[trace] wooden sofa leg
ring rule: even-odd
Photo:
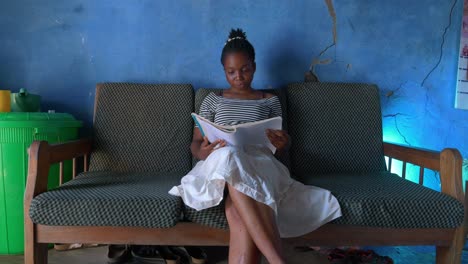
[[[48,260],[48,244],[38,243],[36,243],[33,250],[29,251],[30,252],[25,251],[24,258],[24,263],[27,264],[47,264]]]
[[[447,247],[437,246],[436,249],[436,264],[460,264],[461,260],[462,250],[464,245],[465,239],[465,234],[464,225],[460,226],[462,227],[457,228],[451,245]]]
[[[36,240],[35,227],[33,223],[28,219],[25,222],[25,233],[24,264],[47,264],[48,260],[48,243],[37,243]]]

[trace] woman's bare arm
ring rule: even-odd
[[[213,152],[215,147],[219,144],[219,147],[223,147],[226,145],[225,141],[221,140],[217,140],[211,143],[208,141],[207,137],[202,137],[201,133],[199,129],[200,128],[195,127],[194,130],[193,137],[191,145],[191,149],[192,155],[196,158],[200,160],[204,160]]]

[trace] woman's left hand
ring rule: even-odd
[[[280,130],[266,129],[266,134],[273,146],[275,146],[279,151],[283,151],[287,149],[289,144],[289,137],[286,131],[284,130]]]

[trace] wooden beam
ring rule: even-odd
[[[310,233],[300,237],[284,239],[290,243],[297,245],[320,246],[329,246],[333,247],[340,246],[375,246],[418,245],[449,245],[456,229],[433,229],[429,228],[421,229],[405,229],[387,228],[365,227],[341,225],[327,224]]]
[[[116,227],[82,226],[53,226],[37,225],[37,237],[40,243],[90,243],[107,244],[112,243],[116,244],[181,245],[222,246],[229,245],[229,230],[208,227],[193,223],[182,222],[171,228]],[[373,245],[377,246],[384,245],[429,245],[448,246],[452,240],[455,229],[405,229],[360,227],[328,224],[304,236],[293,238],[282,239],[294,245],[326,246]]]
[[[390,143],[385,143],[384,141],[383,145],[384,151],[384,155],[393,158],[420,166],[430,169],[439,171],[440,167],[440,153],[435,151],[418,148],[409,147]]]
[[[72,141],[64,143],[54,144],[50,145],[50,162],[51,164],[66,160],[70,160],[74,158],[83,156],[91,153],[92,143],[90,139],[79,139],[81,140]]]
[[[229,244],[229,231],[187,222],[180,222],[176,226],[169,228],[120,227],[104,226],[55,226],[37,225],[37,238],[40,243],[71,243],[116,244],[133,244],[156,245],[182,245],[225,246]]]

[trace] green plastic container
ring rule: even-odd
[[[77,139],[78,135],[78,128],[82,126],[82,122],[78,121],[68,114],[58,113],[49,114],[47,113],[0,113],[0,254],[20,254],[24,253],[24,218],[23,214],[24,202],[24,191],[26,182],[28,166],[28,157],[27,150],[34,140],[44,140],[50,143],[62,142]],[[49,175],[48,188],[53,188],[59,185],[59,164],[54,164],[51,168]],[[70,180],[72,172],[72,166],[71,162],[64,162],[64,181]]]

